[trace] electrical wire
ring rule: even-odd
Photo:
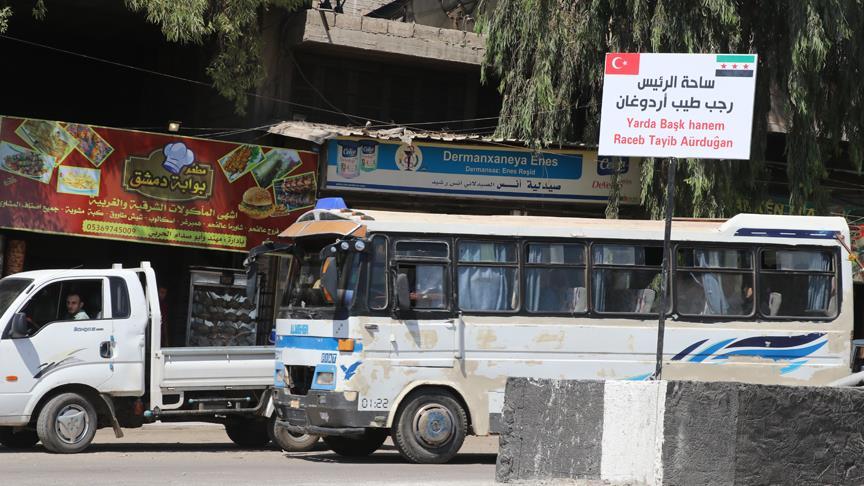
[[[0,38],[6,39],[28,45],[87,59],[91,61],[104,63],[157,76],[168,78],[210,88],[215,88],[214,84],[158,71],[118,62],[96,57],[81,53],[22,39],[4,34],[0,34]],[[245,95],[269,101],[295,106],[306,109],[319,111],[332,114],[341,115],[345,115],[345,113],[295,102],[262,94],[247,91],[242,93]],[[387,123],[380,120],[370,120],[380,123]],[[364,119],[364,117],[356,117],[360,119]]]
[[[14,37],[4,34],[0,34],[0,38],[36,47],[111,65],[123,68],[210,88],[215,88],[214,84],[141,67],[110,60]],[[425,133],[434,133],[418,127],[418,125],[443,124],[443,121],[429,122],[417,122],[409,124],[396,124],[370,118],[347,114],[343,111],[326,109],[251,92],[244,92],[245,95],[269,101],[286,104],[312,110],[343,116],[353,116],[359,120],[367,120],[375,122],[382,126],[403,126],[421,135]],[[217,137],[234,135],[247,132],[272,128],[280,123],[275,123],[254,127],[198,135],[204,137],[208,136]],[[500,115],[495,117],[482,117],[478,118],[446,121],[451,123],[500,119]],[[504,147],[523,150],[527,147],[483,140],[487,143]],[[554,153],[546,150],[540,150],[536,153]],[[579,105],[574,104],[573,108],[579,108]]]

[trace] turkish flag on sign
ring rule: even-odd
[[[640,53],[607,53],[605,60],[605,74],[631,75],[635,75],[639,74],[639,69]]]

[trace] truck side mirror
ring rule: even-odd
[[[404,312],[410,310],[411,306],[410,301],[410,294],[408,278],[407,274],[403,273],[398,273],[396,277],[395,287],[398,307],[399,310]]]
[[[338,268],[335,256],[328,256],[323,260],[321,271],[321,285],[324,291],[326,300],[335,303],[337,298],[338,284]]]
[[[11,326],[11,331],[10,336],[13,338],[22,338],[27,337],[28,333],[28,329],[27,318],[24,312],[20,312],[12,315]]]

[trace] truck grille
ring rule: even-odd
[[[297,395],[306,396],[312,384],[315,368],[312,366],[287,366],[290,379],[289,392],[293,395]]]

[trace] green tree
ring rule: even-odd
[[[207,73],[220,94],[235,103],[235,110],[242,115],[248,103],[247,93],[255,89],[265,77],[261,49],[262,45],[260,19],[274,8],[282,8],[291,11],[307,5],[306,0],[125,0],[126,7],[133,11],[144,13],[149,22],[159,25],[166,39],[171,42],[203,44],[212,41],[215,46],[215,53],[207,69]],[[13,12],[10,6],[0,7],[0,33],[5,32]],[[38,19],[44,18],[47,12],[44,0],[35,0],[32,13]]]
[[[504,99],[497,135],[524,139],[539,147],[559,144],[568,140],[597,141],[605,52],[759,53],[751,161],[687,161],[679,164],[677,214],[718,218],[741,211],[758,210],[764,200],[765,156],[769,111],[785,113],[787,172],[792,210],[800,213],[807,201],[821,202],[826,195],[820,183],[826,175],[825,163],[830,157],[846,156],[861,171],[864,142],[864,39],[864,0],[706,0],[685,2],[670,0],[499,0],[496,7],[489,9],[479,27],[487,36],[483,80],[497,82]],[[642,201],[652,218],[663,214],[665,171],[650,161],[642,166]]]

